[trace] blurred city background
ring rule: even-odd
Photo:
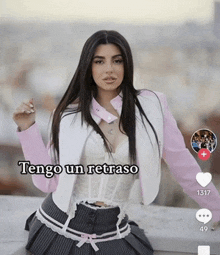
[[[37,121],[40,127],[45,143],[48,141],[49,128],[49,119],[52,111],[56,106],[67,87],[76,69],[82,48],[87,38],[100,29],[112,29],[121,33],[129,42],[133,52],[135,71],[135,88],[145,88],[166,93],[170,109],[174,116],[183,135],[187,146],[198,162],[204,172],[211,172],[216,186],[220,191],[220,150],[218,145],[208,162],[202,162],[191,148],[190,141],[192,134],[197,130],[203,128],[212,130],[219,139],[220,127],[220,2],[209,0],[175,0],[135,1],[132,5],[123,0],[121,4],[114,0],[107,3],[99,1],[57,1],[25,1],[1,0],[2,11],[0,21],[0,100],[0,194],[17,195],[44,196],[32,183],[30,175],[20,175],[20,167],[16,165],[18,160],[23,160],[23,154],[16,133],[16,125],[12,119],[12,114],[22,101],[33,98],[37,111]],[[155,202],[162,205],[192,207],[198,206],[183,193],[181,187],[176,183],[163,162],[163,172],[160,192]]]

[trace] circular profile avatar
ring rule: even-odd
[[[210,151],[211,154],[215,149],[217,145],[217,138],[215,134],[211,131],[207,129],[201,129],[194,132],[194,133],[191,138],[191,145],[193,150],[198,153],[200,149],[206,149]]]

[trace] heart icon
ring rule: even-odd
[[[201,172],[197,174],[196,177],[197,182],[203,187],[205,187],[210,183],[212,179],[212,175],[210,173],[206,172],[206,173]]]

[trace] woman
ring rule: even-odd
[[[35,254],[153,254],[153,248],[141,229],[133,222],[129,222],[125,212],[126,207],[129,201],[129,194],[135,181],[139,177],[143,203],[148,204],[152,202],[158,193],[160,180],[160,160],[162,156],[166,159],[173,174],[188,194],[192,197],[203,207],[209,208],[213,213],[214,221],[220,221],[220,197],[213,184],[209,185],[212,198],[208,201],[197,196],[197,190],[202,188],[196,183],[196,174],[201,170],[186,148],[181,134],[177,128],[176,123],[168,109],[165,95],[146,90],[138,91],[133,88],[133,62],[130,48],[124,37],[115,31],[98,31],[87,40],[83,48],[78,67],[68,88],[54,112],[52,124],[52,136],[50,150],[54,152],[55,163],[59,163],[64,168],[69,165],[80,167],[85,174],[65,171],[49,179],[42,175],[33,175],[33,182],[41,190],[51,194],[47,197],[38,211],[29,218],[27,226],[30,230],[29,239],[26,248]],[[19,107],[14,114],[14,119],[19,128],[18,135],[20,139],[26,160],[30,160],[31,164],[53,164],[47,153],[35,122],[35,110],[32,99]],[[135,169],[139,168],[139,174],[125,173],[124,165],[128,169]],[[91,171],[97,168],[101,171],[107,166],[107,173],[93,171],[91,175],[87,173],[88,166]]]

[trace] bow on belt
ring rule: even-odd
[[[81,247],[84,243],[89,242],[92,246],[95,251],[98,251],[99,249],[92,238],[96,238],[96,234],[82,234],[81,236],[82,240],[77,244],[77,247]]]

